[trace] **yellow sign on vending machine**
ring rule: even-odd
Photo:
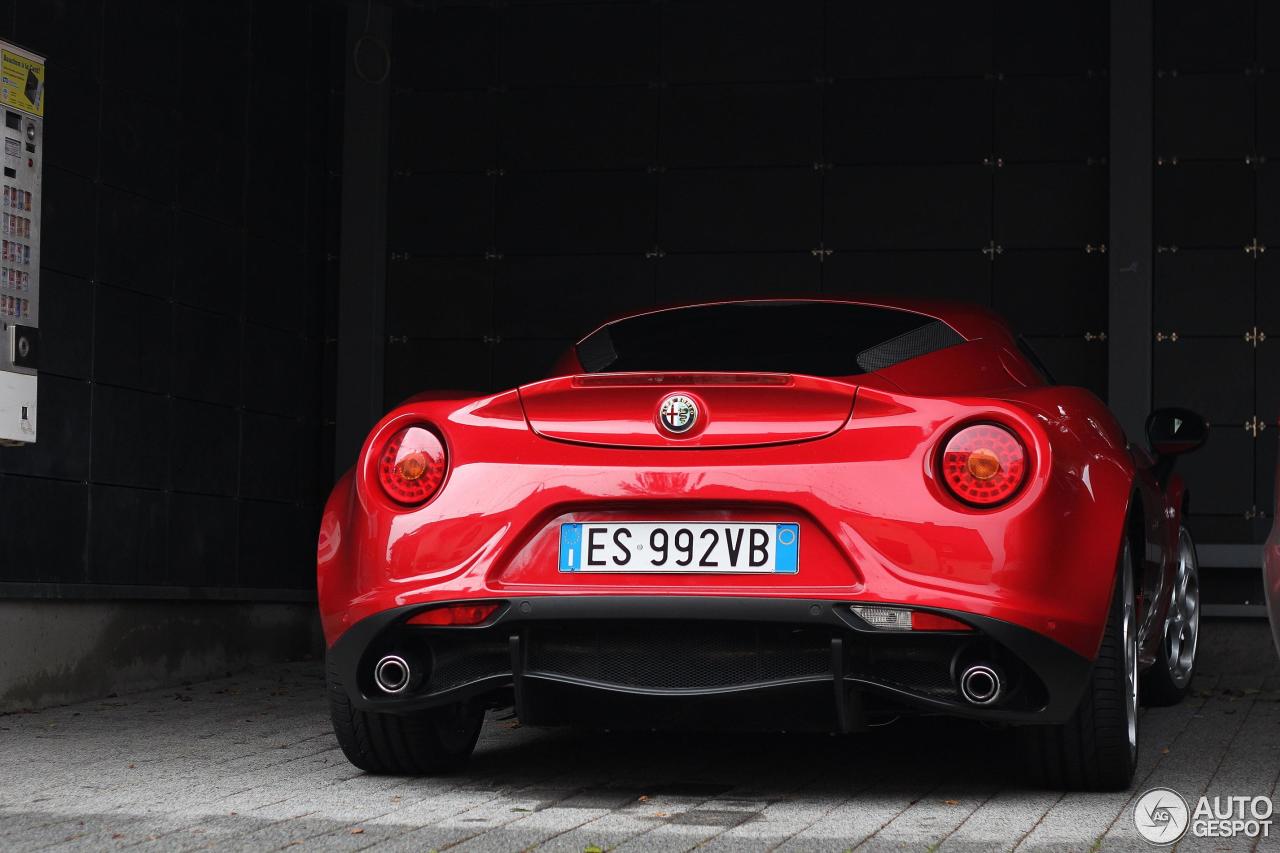
[[[0,101],[6,106],[38,116],[44,116],[45,63],[41,58],[16,49],[6,47],[0,50]]]

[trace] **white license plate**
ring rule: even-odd
[[[798,525],[793,523],[707,523],[651,522],[593,523],[562,523],[560,533],[559,570],[563,572],[616,573],[798,573]]]

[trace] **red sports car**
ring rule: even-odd
[[[1054,385],[1004,323],[985,309],[933,302],[818,298],[728,301],[646,311],[605,323],[564,354],[547,379],[487,396],[435,393],[413,397],[381,420],[326,504],[319,538],[318,583],[333,720],[339,743],[353,764],[372,772],[428,773],[458,766],[474,749],[485,709],[510,706],[524,723],[606,727],[851,731],[903,714],[953,715],[1017,726],[1031,771],[1045,784],[1091,788],[1126,787],[1135,766],[1139,699],[1166,704],[1185,695],[1195,667],[1199,588],[1194,546],[1180,519],[1186,498],[1172,459],[1204,441],[1206,424],[1187,410],[1161,410],[1147,421],[1152,452],[1130,444],[1108,409],[1086,390]]]

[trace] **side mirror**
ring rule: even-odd
[[[1151,449],[1158,457],[1167,458],[1193,451],[1202,446],[1208,435],[1209,425],[1200,415],[1187,409],[1177,408],[1162,408],[1151,413],[1146,420],[1146,433]]]

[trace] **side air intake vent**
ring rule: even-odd
[[[890,340],[862,351],[856,357],[857,364],[865,372],[872,372],[964,342],[962,337],[943,321],[934,321],[900,335]]]

